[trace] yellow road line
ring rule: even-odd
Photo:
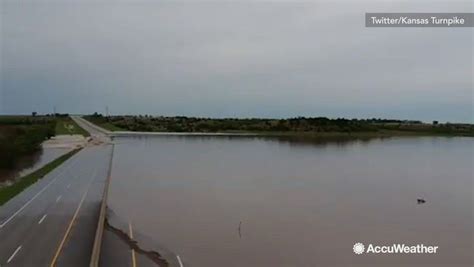
[[[83,195],[79,204],[70,222],[63,238],[51,262],[50,267],[54,267],[61,252],[65,242],[69,234],[76,219],[80,209],[91,186],[92,182],[96,175],[96,173],[94,173],[93,177],[90,181],[88,186],[87,189]]]
[[[136,258],[134,249],[132,248],[131,252],[132,256],[132,267],[136,267],[137,266],[136,262]],[[129,222],[129,227],[130,239],[133,239],[133,235],[132,226],[131,222]]]

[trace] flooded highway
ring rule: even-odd
[[[130,233],[133,227],[134,239],[142,250],[157,252],[170,262],[187,266],[356,266],[423,266],[472,266],[473,236],[473,140],[469,138],[415,137],[363,140],[341,140],[317,141],[307,139],[222,136],[158,136],[115,138],[115,151],[108,203],[110,224],[115,230]],[[356,242],[378,245],[406,244],[411,246],[420,244],[438,246],[437,254],[354,254],[353,246]],[[426,203],[420,204],[416,199],[424,199]]]

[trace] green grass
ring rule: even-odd
[[[110,131],[123,131],[123,129],[116,126],[111,123],[107,122],[106,123],[102,123],[97,125],[103,128]]]
[[[12,168],[18,160],[19,160],[24,156],[30,155],[39,150],[43,141],[48,139],[55,134],[54,131],[56,122],[52,120],[41,121],[30,121],[32,120],[18,121],[11,120],[5,123],[0,123],[0,169],[6,168],[7,169]]]
[[[58,118],[57,121],[55,131],[56,135],[82,135],[86,137],[90,135],[90,134],[74,122],[70,117],[65,117],[67,118]]]
[[[92,123],[100,127],[110,131],[122,131],[126,129],[124,129],[119,127],[108,121],[103,117],[85,116],[83,118]]]
[[[20,193],[28,187],[36,182],[57,167],[63,163],[79,151],[81,149],[76,149],[62,156],[47,164],[43,167],[35,171],[34,172],[19,179],[19,181],[9,186],[4,187],[0,189],[0,206],[4,204],[8,201],[15,196]]]

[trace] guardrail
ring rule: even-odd
[[[104,187],[104,191],[100,208],[99,218],[95,236],[91,257],[90,263],[90,267],[97,267],[99,266],[101,246],[102,246],[103,233],[104,231],[106,214],[107,200],[109,184],[110,184],[112,165],[113,157],[115,146],[116,145],[112,144],[112,148],[107,177]]]

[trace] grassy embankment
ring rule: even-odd
[[[9,186],[4,187],[0,188],[0,205],[2,205],[15,196],[20,193],[28,187],[36,182],[57,167],[67,160],[79,151],[81,149],[76,149],[64,155],[47,164],[43,167],[24,177],[23,177],[17,182]]]
[[[224,119],[180,117],[126,116],[103,117],[99,113],[84,117],[93,123],[112,131],[116,130],[162,132],[207,132],[242,133],[253,133],[261,135],[286,136],[329,137],[369,137],[408,136],[474,136],[474,124],[440,124],[436,122],[429,124],[417,121],[374,119],[330,119],[322,117],[316,118],[306,118],[302,117],[286,119],[240,119],[228,118]]]
[[[82,135],[86,137],[90,135],[89,132],[86,131],[82,128],[74,121],[69,117],[62,117],[57,119],[56,120],[56,124],[55,131],[56,135]]]
[[[90,116],[84,116],[83,118],[96,125],[110,131],[120,131],[127,130],[116,125],[112,122],[110,121],[106,118],[101,116],[96,116],[92,115]]]

